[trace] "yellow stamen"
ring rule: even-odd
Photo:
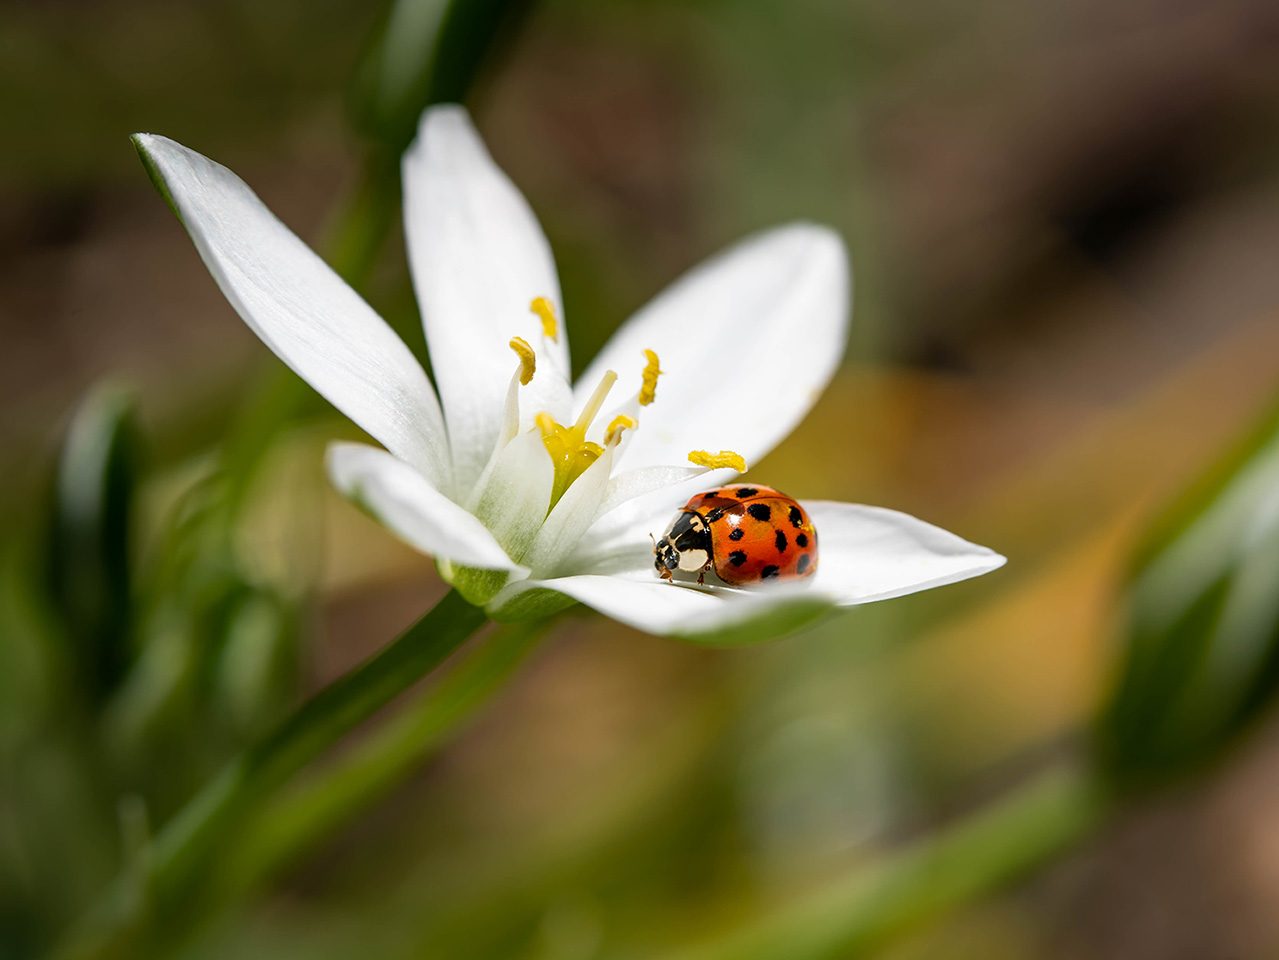
[[[622,433],[628,429],[632,430],[638,428],[638,421],[634,418],[624,414],[620,414],[614,418],[607,428],[605,435],[605,446],[610,446],[620,442]]]
[[[553,464],[554,476],[550,507],[554,506],[572,483],[604,453],[604,448],[597,443],[586,440],[586,434],[617,378],[616,372],[608,371],[588,401],[581,415],[570,427],[557,423],[550,413],[544,411],[536,415],[535,423],[542,435],[543,442]]]
[[[510,340],[509,345],[519,358],[521,365],[519,377],[521,385],[526,385],[530,383],[534,375],[536,367],[536,356],[534,351],[527,341],[520,337],[515,337]]]
[[[581,414],[574,425],[575,429],[580,429],[584,434],[598,413],[611,389],[618,379],[618,375],[613,370],[608,370],[588,401]]]
[[[542,323],[544,336],[553,341],[558,341],[558,323],[554,306],[548,298],[540,296],[533,299],[530,304],[530,310],[539,317]]]
[[[646,364],[642,372],[642,383],[637,400],[642,407],[651,404],[655,399],[656,386],[659,375],[663,373],[659,366],[659,357],[652,349],[643,350],[646,360]]]
[[[746,462],[740,454],[727,450],[722,450],[714,454],[704,450],[694,450],[689,453],[687,459],[695,465],[713,469],[730,468],[740,473],[745,472],[747,468]]]

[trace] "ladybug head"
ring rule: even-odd
[[[654,551],[655,557],[654,566],[660,577],[664,579],[671,579],[673,571],[679,568],[680,555],[668,538],[664,537],[654,543]]]
[[[711,552],[711,540],[710,533],[702,517],[694,511],[682,511],[673,520],[662,538],[654,543],[655,562],[654,566],[661,579],[672,579],[676,570],[684,573],[700,573],[709,568]]]

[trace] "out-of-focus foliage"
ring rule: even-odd
[[[1129,586],[1127,624],[1119,659],[1116,689],[1099,730],[1103,762],[1114,779],[1126,784],[1156,781],[1213,761],[1260,709],[1270,704],[1279,678],[1279,409],[1275,410],[1242,446],[1215,469],[1162,520],[1140,551]]]
[[[65,659],[80,676],[80,687],[90,701],[99,701],[118,684],[131,663],[133,652],[128,645],[134,599],[131,572],[135,500],[141,467],[133,403],[125,392],[105,387],[86,400],[70,426],[57,464],[49,529],[43,539],[48,555],[47,593],[67,643]]]
[[[24,524],[16,517],[5,545],[0,590],[0,699],[3,734],[0,738],[0,822],[4,828],[0,870],[6,955],[35,956],[82,912],[132,850],[143,849],[151,826],[165,820],[230,753],[258,736],[297,695],[300,583],[266,575],[236,544],[237,523],[225,511],[225,483],[208,472],[151,524],[143,524],[147,474],[139,458],[140,439],[129,392],[106,387],[90,395],[72,419],[47,484],[48,519]]]

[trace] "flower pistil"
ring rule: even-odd
[[[603,452],[603,446],[586,439],[586,434],[612,388],[618,378],[614,371],[608,370],[605,374],[576,421],[570,426],[561,425],[546,411],[537,414],[535,420],[554,468],[554,478],[550,504],[552,508],[568,488]]]

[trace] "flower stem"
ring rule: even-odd
[[[662,953],[664,960],[829,960],[861,956],[954,907],[991,893],[1047,862],[1091,832],[1112,808],[1106,790],[1089,774],[1075,770],[1054,770],[1015,790],[1011,795],[944,832],[923,840],[877,866],[863,870],[763,916],[722,937],[687,950]]]
[[[483,643],[420,697],[332,763],[326,765],[274,799],[246,826],[215,882],[220,886],[215,895],[223,899],[240,899],[324,838],[415,770],[508,679],[547,628],[548,620],[507,625],[492,633]]]
[[[191,906],[187,894],[235,835],[237,827],[256,804],[288,780],[296,772],[450,656],[486,621],[483,611],[466,603],[456,591],[450,591],[437,605],[380,652],[321,691],[280,724],[274,731],[232,761],[171,820],[149,847],[132,874],[121,875],[88,928],[59,955],[69,957],[109,957],[139,955],[141,944],[149,942],[151,919],[162,919],[165,926],[182,925]]]

